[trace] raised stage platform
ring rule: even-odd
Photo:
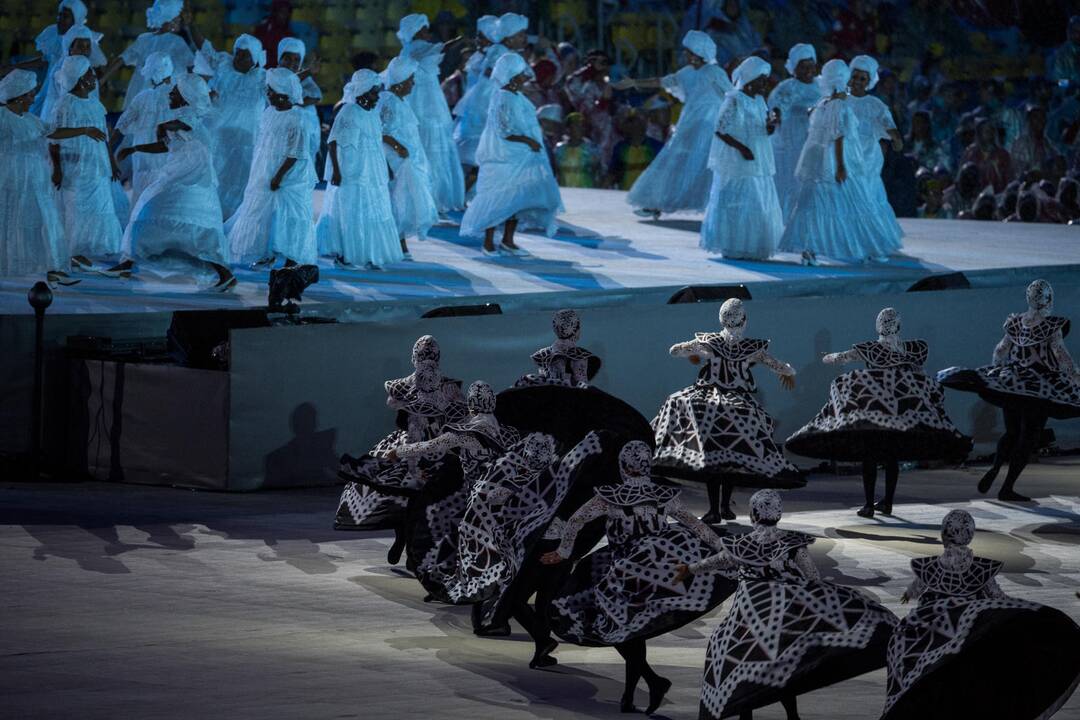
[[[305,292],[305,305],[334,304],[321,310],[331,314],[380,314],[386,306],[409,300],[427,306],[461,298],[497,299],[506,308],[546,308],[556,305],[663,301],[678,287],[695,284],[752,284],[754,296],[844,294],[900,292],[925,275],[964,271],[976,288],[1010,284],[1035,273],[1059,275],[1080,265],[1080,227],[929,220],[901,220],[906,234],[904,253],[887,264],[801,266],[796,255],[782,254],[770,262],[728,261],[698,248],[699,215],[674,215],[654,221],[633,216],[621,191],[564,189],[565,212],[557,235],[550,239],[522,233],[521,244],[533,255],[528,258],[485,258],[476,239],[460,237],[454,224],[436,226],[429,241],[411,243],[415,262],[398,264],[381,271],[343,271],[326,264],[321,268],[322,281]],[[50,314],[170,312],[179,309],[231,308],[266,305],[267,272],[238,271],[240,282],[232,292],[224,294],[201,291],[191,278],[143,267],[131,282],[90,276],[76,286],[57,290]],[[33,278],[0,279],[0,314],[29,314],[26,293]],[[571,302],[566,293],[582,294]],[[316,192],[316,207],[321,203],[321,192]]]

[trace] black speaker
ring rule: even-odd
[[[167,337],[170,353],[179,364],[199,369],[227,369],[227,357],[215,357],[214,351],[228,340],[230,329],[270,327],[265,307],[260,309],[188,311],[174,311]]]
[[[908,288],[906,292],[935,291],[961,289],[970,289],[971,285],[964,273],[960,272],[949,273],[927,276],[917,281]]]
[[[704,285],[687,286],[677,291],[666,303],[670,304],[712,302],[721,302],[733,298],[737,298],[741,300],[751,300],[752,296],[748,288],[744,285],[718,285],[714,286]]]
[[[486,303],[481,305],[466,305],[444,306],[432,309],[424,313],[421,317],[426,318],[463,317],[468,316],[491,315],[502,314],[501,306],[497,303]]]

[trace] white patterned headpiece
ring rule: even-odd
[[[199,75],[191,73],[185,73],[179,76],[176,85],[181,95],[188,104],[194,114],[198,117],[202,117],[209,113],[211,108],[210,91],[206,83]]]
[[[382,75],[384,83],[387,87],[398,85],[406,81],[416,73],[418,66],[415,60],[403,55],[400,55],[395,57],[389,62]]]
[[[850,68],[842,59],[834,59],[827,62],[822,66],[820,74],[817,81],[820,88],[824,94],[829,95],[838,92],[846,91],[850,77]]]
[[[527,434],[522,446],[522,456],[525,463],[530,468],[538,470],[548,466],[552,463],[555,455],[555,448],[554,439],[549,435],[539,432]]]
[[[682,41],[682,46],[707,63],[716,63],[717,46],[711,37],[707,33],[697,30],[691,30],[687,32]]]
[[[441,350],[438,341],[431,335],[424,335],[417,339],[412,349],[411,360],[414,367],[418,366],[420,363],[429,362],[437,364],[441,361]]]
[[[878,315],[876,321],[876,329],[880,336],[891,336],[900,334],[901,324],[901,317],[898,310],[888,307],[881,310]]]
[[[382,82],[379,74],[369,69],[362,69],[355,72],[343,90],[343,98],[346,103],[355,103],[358,97],[364,95],[377,86],[381,88]]]
[[[563,309],[553,313],[552,325],[555,336],[560,339],[576,339],[580,336],[581,323],[577,312],[571,309]]]
[[[789,51],[788,57],[785,64],[785,68],[790,75],[794,75],[798,63],[804,60],[810,60],[817,61],[816,51],[813,45],[806,43],[799,43],[791,47]]]
[[[879,78],[879,64],[877,60],[868,55],[858,55],[851,62],[850,67],[852,71],[859,70],[867,73],[869,77],[869,81],[867,90],[871,90],[877,85]]]
[[[253,61],[256,66],[265,66],[266,60],[266,53],[262,42],[257,38],[249,34],[241,34],[235,40],[233,46],[233,54],[240,50],[247,50],[252,57]]]
[[[624,480],[635,478],[647,477],[651,475],[652,461],[652,451],[647,444],[641,441],[632,441],[623,446],[619,454],[619,467],[621,476]]]
[[[498,33],[499,25],[499,17],[492,15],[484,15],[477,19],[477,27],[478,33],[482,35],[488,40],[493,43],[498,43],[501,39]]]
[[[302,63],[306,55],[306,47],[303,41],[298,38],[292,37],[283,38],[279,43],[277,53],[279,62],[285,53],[290,53],[297,54]]]
[[[156,51],[147,55],[139,71],[143,78],[156,85],[171,77],[174,71],[174,68],[171,56],[164,52]]]
[[[80,0],[63,0],[59,3],[58,10],[67,9],[71,11],[74,19],[74,24],[79,25],[85,24],[87,16],[87,9],[84,3]]]
[[[66,57],[70,55],[70,49],[75,40],[84,39],[90,41],[92,47],[97,41],[96,34],[84,25],[74,25],[61,37],[62,56]]]
[[[14,69],[0,81],[0,103],[6,104],[10,100],[26,95],[34,90],[38,83],[36,74],[32,71],[21,69]]]
[[[1027,286],[1026,296],[1029,307],[1033,310],[1041,312],[1049,312],[1053,306],[1053,289],[1049,282],[1042,279],[1037,279]]]
[[[494,391],[488,383],[481,381],[476,381],[471,384],[467,393],[467,406],[470,412],[489,414],[494,413],[496,408],[496,397]]]
[[[772,69],[768,62],[757,56],[752,55],[746,58],[732,73],[732,78],[734,82],[735,88],[740,90],[761,77],[768,77],[771,73]]]
[[[423,29],[429,27],[429,20],[427,15],[419,13],[413,13],[402,18],[399,23],[399,28],[396,34],[397,38],[403,46],[411,42],[415,35]]]
[[[491,76],[496,88],[502,88],[509,84],[512,79],[524,73],[527,74],[529,66],[521,56],[514,52],[505,52],[496,63]]]
[[[83,55],[65,57],[59,69],[56,74],[55,79],[62,93],[68,93],[73,89],[82,77],[84,77],[91,68],[89,60]]]
[[[783,510],[783,503],[780,495],[776,490],[770,489],[756,491],[749,500],[751,514],[755,522],[770,524],[774,524],[780,520]]]
[[[740,330],[745,327],[747,320],[746,312],[743,304],[741,300],[737,298],[730,298],[722,304],[719,313],[719,320],[722,327],[729,330],[734,331]]]
[[[509,12],[499,17],[498,24],[498,33],[500,42],[505,39],[528,29],[528,18],[520,14]]]
[[[287,68],[276,67],[266,72],[266,83],[276,93],[287,96],[293,105],[301,105],[303,101],[301,82],[296,74]]]
[[[975,534],[975,523],[971,515],[966,510],[954,509],[945,515],[941,528],[941,537],[946,547],[953,546],[968,546],[973,539]]]

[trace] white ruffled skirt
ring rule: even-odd
[[[701,229],[700,246],[707,251],[722,254],[724,258],[741,259],[766,259],[774,254],[784,231],[782,213],[773,176],[755,176],[724,179],[714,173],[709,202]]]
[[[513,218],[518,218],[520,230],[539,230],[549,237],[555,234],[557,214],[564,210],[559,189],[546,154],[542,151],[519,155],[508,162],[490,162],[481,164],[476,185],[476,196],[467,209],[461,222],[460,235],[470,237],[483,237],[487,229],[497,227]]]
[[[716,107],[685,111],[671,137],[657,156],[636,181],[628,193],[627,202],[634,207],[668,213],[679,211],[702,211],[707,205],[712,177],[707,165],[714,132]]]
[[[422,144],[427,156],[432,188],[432,193],[438,212],[444,213],[465,208],[464,177],[458,147],[453,140],[453,125],[426,123],[422,121],[418,128]]]
[[[277,191],[270,191],[269,187],[245,193],[244,199],[237,211],[224,226],[233,263],[248,264],[279,254],[300,264],[314,264],[317,260],[312,204],[312,188],[303,183],[279,187]]]
[[[341,257],[345,262],[357,265],[370,263],[381,266],[401,261],[403,256],[389,195],[386,187],[366,182],[360,182],[338,186],[328,185],[324,198],[323,209],[316,227],[318,249],[321,256]]]

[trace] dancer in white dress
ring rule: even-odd
[[[174,68],[170,56],[162,52],[153,52],[148,55],[139,69],[148,83],[138,96],[130,101],[116,122],[115,131],[123,136],[117,148],[117,159],[122,168],[125,159],[131,156],[131,166],[132,206],[138,203],[139,198],[165,160],[165,154],[143,153],[132,154],[123,152],[124,149],[157,142],[157,127],[170,119],[170,93],[173,87]]]
[[[55,78],[63,95],[46,124],[50,130],[50,153],[54,162],[53,183],[59,190],[58,202],[63,220],[67,244],[75,264],[85,268],[93,266],[90,258],[115,259],[121,252],[122,228],[117,217],[113,197],[112,182],[119,178],[119,170],[109,149],[105,108],[89,94],[96,84],[96,77],[88,59],[82,56],[67,56]]]
[[[808,135],[796,172],[799,183],[799,192],[780,245],[781,251],[802,253],[804,264],[815,265],[819,254],[844,262],[859,262],[887,257],[898,245],[890,225],[874,211],[873,203],[863,184],[850,180],[850,171],[862,165],[861,146],[857,139],[858,123],[847,93],[850,70],[844,61],[835,58],[824,65],[818,81],[825,96],[812,111]]]
[[[29,112],[37,86],[37,75],[29,70],[15,69],[0,81],[0,149],[5,163],[4,172],[0,174],[0,224],[4,229],[4,237],[0,247],[0,276],[43,275],[47,273],[50,281],[62,281],[67,277],[64,272],[70,261],[64,237],[64,231],[49,178],[50,166],[45,124]]]
[[[33,70],[39,69],[44,62],[44,80],[31,108],[32,113],[44,119],[60,96],[54,85],[54,76],[63,60],[70,52],[70,46],[76,38],[89,41],[89,46],[85,52],[80,50],[74,54],[86,54],[92,65],[103,74],[116,64],[109,64],[99,46],[103,34],[90,31],[86,26],[87,8],[80,0],[62,0],[59,4],[56,23],[45,28],[35,39],[35,48],[42,54],[40,60],[17,64],[16,67]],[[71,35],[66,34],[75,27],[84,28]]]
[[[89,96],[96,100],[100,100],[99,87],[100,83],[106,76],[106,71],[110,66],[99,46],[100,39],[104,36],[100,33],[94,32],[84,25],[78,24],[68,29],[60,39],[60,50],[57,62],[53,68],[53,76],[47,79],[48,83],[42,104],[40,117],[44,120],[49,117],[64,94],[55,81],[55,74],[66,57],[78,55],[87,57],[98,81]]]
[[[198,75],[184,73],[168,94],[173,119],[159,125],[155,142],[136,145],[122,152],[160,155],[164,161],[134,207],[123,243],[135,257],[153,260],[168,255],[180,255],[185,259],[207,264],[217,273],[218,280],[213,289],[223,291],[235,286],[236,279],[228,268],[226,241],[222,228],[216,176],[212,158],[213,138],[202,120],[211,110],[209,88]]]
[[[316,105],[322,98],[322,92],[312,75],[318,72],[319,62],[317,58],[312,60],[307,68],[301,69],[306,56],[306,45],[297,38],[290,37],[282,39],[278,46],[278,66],[288,69],[297,74],[301,82],[303,115],[310,145],[310,156],[313,164],[321,148],[321,125]]]
[[[206,41],[197,56],[207,61],[213,73],[208,85],[214,94],[214,117],[211,126],[214,139],[214,163],[218,178],[218,189],[223,217],[228,219],[240,205],[249,175],[261,116],[266,106],[266,55],[260,40],[244,33],[234,40],[232,54],[217,51]]]
[[[278,256],[285,258],[287,264],[314,264],[317,258],[312,205],[312,194],[316,179],[310,152],[309,136],[303,113],[300,81],[296,74],[286,68],[275,68],[267,72],[269,106],[263,112],[251,170],[242,203],[225,227],[233,263],[270,266]]]
[[[796,167],[808,134],[810,110],[821,100],[821,90],[815,79],[818,73],[816,51],[812,45],[800,42],[790,49],[785,67],[791,77],[780,82],[769,95],[767,103],[770,110],[778,112],[781,124],[778,131],[772,135],[772,139],[776,169],[775,181],[785,220],[789,217],[794,205],[798,190],[798,183],[795,176]]]
[[[186,72],[194,63],[194,53],[188,41],[179,34],[184,28],[183,14],[184,8],[183,0],[155,0],[154,4],[146,10],[147,27],[149,31],[141,34],[135,40],[120,56],[125,65],[137,68],[142,66],[148,56],[154,52],[163,52],[171,57],[175,73]],[[147,79],[137,72],[132,74],[123,104],[125,109],[147,85]]]
[[[382,83],[377,73],[364,69],[356,72],[344,89],[343,104],[334,122],[328,141],[328,161],[325,174],[328,184],[316,233],[320,256],[332,256],[340,267],[353,268],[365,265],[375,270],[403,259],[390,197],[387,167],[382,148],[382,128],[377,108]]]
[[[713,176],[710,198],[700,236],[700,247],[733,259],[766,259],[774,253],[783,232],[783,220],[774,180],[775,167],[770,136],[776,128],[775,119],[769,112],[763,98],[771,69],[767,62],[756,56],[750,56],[734,70],[735,89],[729,91],[720,112],[709,161]]]
[[[501,225],[504,229],[499,251],[512,255],[528,255],[513,242],[517,226],[539,230],[549,237],[555,233],[557,214],[563,210],[561,196],[543,145],[543,137],[533,105],[520,91],[528,78],[527,65],[518,53],[508,53],[499,60],[492,75],[492,81],[496,88],[488,113],[488,119],[477,153],[480,166],[476,197],[466,211],[461,224],[461,236],[484,238],[484,255],[495,255],[494,236],[496,228]]]
[[[861,146],[858,163],[849,168],[851,179],[862,185],[872,204],[870,211],[880,218],[881,225],[891,231],[890,242],[899,248],[904,234],[896,220],[896,216],[887,196],[881,175],[884,163],[884,158],[881,141],[888,140],[896,153],[903,149],[903,140],[896,126],[890,110],[879,98],[868,94],[878,84],[878,62],[870,56],[860,54],[851,61],[851,77],[849,81],[850,103],[858,122],[857,132],[854,138]],[[879,261],[887,261],[887,256],[875,258]]]
[[[401,19],[397,35],[402,45],[401,56],[410,58],[417,63],[414,91],[406,98],[419,121],[418,130],[428,159],[433,195],[439,212],[443,214],[463,209],[465,205],[464,177],[458,150],[453,138],[453,120],[445,97],[440,86],[439,69],[446,43],[433,43],[427,15],[411,14]]]
[[[382,76],[385,89],[380,95],[378,109],[382,128],[385,157],[392,175],[390,188],[393,211],[404,259],[412,260],[405,238],[412,236],[425,240],[429,229],[438,222],[438,212],[433,195],[429,164],[419,132],[417,118],[406,99],[415,87],[415,75],[419,66],[409,58],[400,56],[391,60]]]
[[[687,64],[674,74],[650,80],[627,80],[615,85],[617,89],[629,87],[663,89],[675,96],[685,104],[672,135],[659,154],[636,181],[626,198],[639,214],[657,216],[661,213],[704,210],[709,200],[711,174],[707,164],[720,106],[733,86],[726,72],[716,63],[716,44],[706,33],[692,29],[682,40],[687,52]]]
[[[464,93],[453,109],[454,122],[453,137],[458,148],[459,158],[464,166],[470,169],[466,178],[466,188],[470,188],[476,179],[476,169],[475,153],[486,121],[487,107],[491,93],[489,78],[495,62],[506,48],[500,44],[498,17],[491,15],[483,15],[477,21],[476,49],[466,63],[466,84]],[[483,93],[483,99],[476,98],[478,91]],[[493,56],[493,49],[499,49]]]

